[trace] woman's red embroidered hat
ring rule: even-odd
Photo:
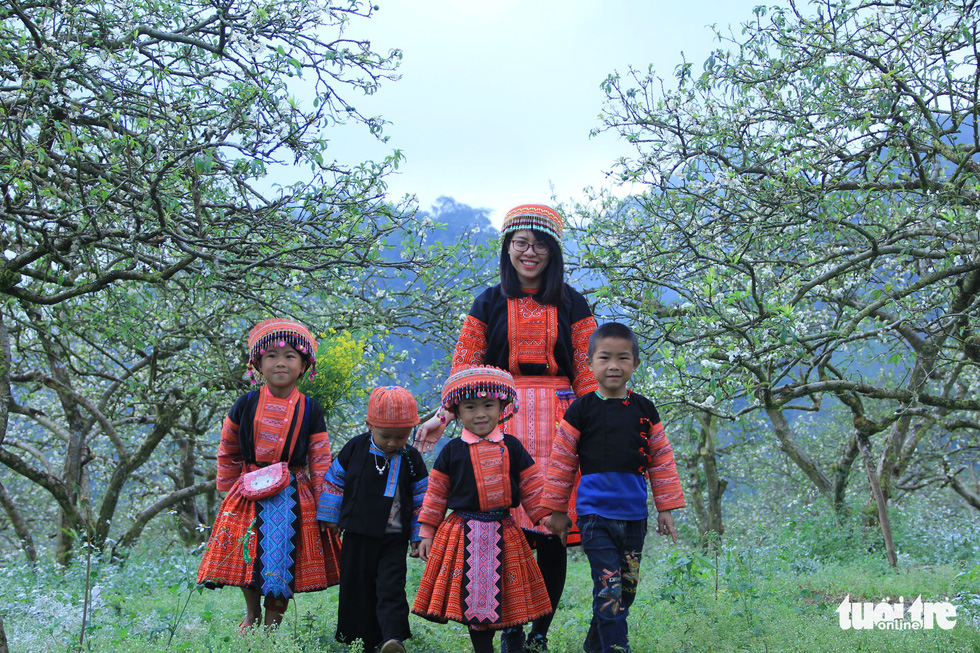
[[[453,411],[455,406],[467,399],[496,398],[505,406],[499,421],[503,422],[514,416],[519,410],[516,385],[510,372],[491,366],[468,366],[460,369],[448,378],[442,389],[442,408]]]
[[[552,208],[545,205],[535,204],[522,204],[510,210],[505,216],[500,232],[502,237],[509,233],[525,229],[532,229],[544,232],[552,236],[560,245],[563,237],[563,220],[560,214]]]
[[[284,346],[288,344],[309,360],[309,379],[314,379],[316,372],[316,364],[315,353],[318,347],[318,343],[308,329],[299,323],[279,318],[270,318],[259,323],[250,330],[248,340],[249,359],[247,367],[249,375],[255,384],[258,375],[259,361],[266,351],[277,346]]]

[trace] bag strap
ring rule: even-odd
[[[301,393],[299,393],[292,421],[295,425],[291,432],[287,433],[285,440],[280,439],[277,445],[274,458],[275,463],[282,462],[282,453],[288,441],[289,449],[286,460],[287,464],[291,459],[300,436],[304,428],[308,422],[307,397]],[[300,412],[297,415],[295,411]]]
[[[291,460],[292,456],[304,427],[306,423],[305,419],[306,411],[306,397],[301,393],[297,402],[296,411],[302,411],[302,415],[295,420],[296,424],[296,427],[290,437],[290,442],[289,451],[287,459],[287,463]]]

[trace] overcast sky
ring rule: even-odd
[[[372,18],[352,23],[349,36],[370,38],[374,50],[403,49],[400,81],[386,83],[377,94],[355,103],[363,113],[387,118],[388,144],[376,144],[369,136],[349,130],[332,141],[334,157],[346,162],[379,157],[397,147],[407,157],[398,175],[388,181],[392,198],[415,194],[422,208],[428,208],[442,194],[474,207],[491,209],[495,224],[511,206],[525,202],[549,202],[553,193],[561,201],[579,197],[586,186],[609,185],[603,174],[617,157],[631,153],[628,145],[609,133],[590,139],[590,130],[598,127],[603,98],[600,83],[612,72],[653,65],[659,75],[669,78],[684,55],[698,70],[707,54],[719,45],[708,25],[740,32],[741,24],[754,18],[753,7],[760,4],[776,5],[774,0],[690,0],[681,3],[652,0],[376,0],[379,9]]]

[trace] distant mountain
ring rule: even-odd
[[[454,244],[462,237],[477,243],[495,242],[500,235],[489,219],[490,209],[475,208],[459,202],[448,196],[440,196],[429,210],[419,210],[418,220],[422,221],[428,218],[435,223],[442,224],[444,228],[434,229],[428,235],[428,240]],[[394,350],[403,350],[409,353],[410,360],[399,363],[395,366],[396,372],[394,379],[379,379],[383,383],[391,381],[407,387],[424,403],[430,403],[438,394],[440,381],[433,378],[420,378],[438,359],[448,354],[455,343],[454,339],[439,347],[421,344],[416,338],[409,335],[393,335],[387,341]],[[392,235],[393,245],[384,252],[386,260],[397,260],[400,254],[396,235]],[[497,258],[489,254],[482,262],[484,270],[488,273],[497,268]],[[472,275],[474,270],[460,270],[452,278],[458,279],[462,275]],[[401,290],[408,286],[406,281],[401,288],[390,288],[390,290]],[[440,310],[433,305],[432,310]]]
[[[440,196],[429,210],[420,212],[423,217],[428,217],[437,222],[446,224],[446,234],[453,234],[475,229],[478,234],[484,235],[489,239],[494,239],[498,237],[498,232],[489,219],[490,210],[483,208],[474,208],[458,202],[451,197]]]

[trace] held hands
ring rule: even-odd
[[[433,543],[433,538],[423,538],[418,544],[417,548],[418,556],[422,561],[427,561],[429,556],[430,551]]]
[[[420,542],[411,542],[410,547],[411,547],[409,557],[414,558],[419,558],[419,548]]]
[[[677,537],[673,518],[670,510],[658,512],[657,525],[657,533],[665,536],[670,535],[675,543],[677,542]]]
[[[571,520],[565,512],[553,511],[551,515],[544,520],[544,526],[555,535],[559,537],[563,546],[566,546],[569,530],[572,524]]]
[[[436,443],[445,431],[447,424],[440,420],[440,415],[445,412],[440,408],[433,417],[420,425],[417,430],[414,443],[421,453],[427,453],[432,451]]]
[[[319,529],[321,533],[325,533],[329,531],[331,533],[336,537],[340,537],[340,529],[337,523],[318,521]]]

